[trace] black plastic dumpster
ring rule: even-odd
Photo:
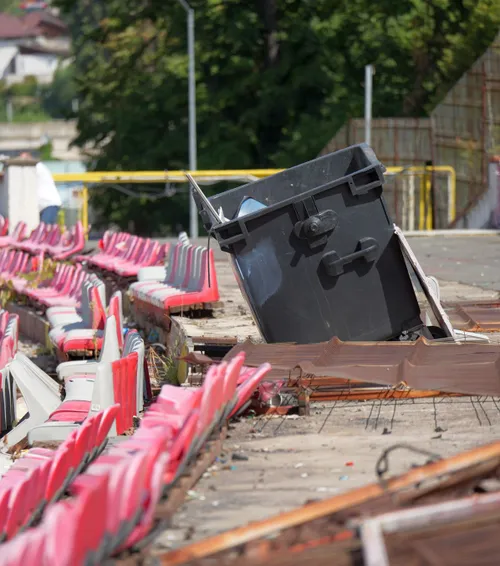
[[[217,239],[222,249],[233,257],[236,276],[257,323],[266,341],[308,343],[328,340],[334,336],[351,341],[395,339],[405,331],[414,331],[422,328],[420,311],[399,244],[393,232],[393,225],[382,196],[383,174],[384,169],[369,146],[361,144],[316,159],[263,179],[211,197],[210,202],[218,212],[221,206],[227,222],[215,223],[198,196],[194,195],[205,226]],[[241,206],[250,197],[261,209],[239,216]]]

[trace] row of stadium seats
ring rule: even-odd
[[[0,236],[0,248],[11,248],[28,252],[32,254],[37,254],[42,251],[57,260],[65,260],[76,254],[82,252],[85,246],[85,236],[82,224],[79,220],[74,227],[61,230],[60,225],[48,225],[41,223],[35,228],[27,238],[25,238],[26,226],[25,222],[19,222],[11,235],[4,234]],[[0,233],[1,233],[3,225],[0,219]]]
[[[56,453],[31,450],[20,460],[3,487],[4,477],[0,481],[0,508],[9,511],[1,517],[10,525],[3,528],[5,541],[0,554],[0,564],[10,566],[35,563],[42,565],[70,565],[98,564],[120,551],[132,547],[153,528],[155,506],[167,496],[176,482],[201,452],[207,443],[246,402],[271,367],[267,364],[255,369],[244,368],[244,354],[239,354],[231,362],[211,366],[202,387],[189,389],[164,385],[157,401],[146,412],[136,433],[101,454],[102,438],[100,427],[108,424],[110,412],[116,410],[114,405],[86,419],[81,427],[74,430]],[[76,437],[89,439],[81,442],[79,453],[84,455],[72,465],[53,466],[57,453],[69,451],[67,443],[77,444]],[[57,502],[62,485],[69,497]],[[35,516],[42,519],[36,527],[29,528]],[[54,477],[56,468],[60,472],[50,485],[48,479]]]
[[[169,248],[169,244],[161,244],[157,241],[136,236],[123,232],[105,232],[97,252],[91,255],[80,255],[73,259],[78,262],[85,262],[91,269],[113,274],[127,278],[135,278],[142,267],[160,265],[165,261],[165,254]]]

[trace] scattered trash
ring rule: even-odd
[[[347,475],[343,475],[339,477],[340,482],[341,481],[344,481],[349,479],[349,476]]]
[[[306,478],[308,477],[308,473],[302,473],[300,477],[302,478]]]
[[[328,487],[320,487],[316,488],[317,493],[318,492],[323,492],[334,493],[339,491],[339,489],[338,488]]]
[[[268,208],[264,204],[250,197],[243,200],[236,215],[236,218],[240,218],[249,214],[256,212],[265,208]],[[219,211],[222,211],[222,207],[220,207]]]
[[[239,453],[233,453],[232,456],[232,460],[239,461],[248,461],[249,459],[249,457],[247,455]]]
[[[385,435],[392,434],[392,430],[391,432],[387,427],[385,427],[382,433],[382,435]]]
[[[304,464],[300,462],[300,463],[295,464],[295,466],[293,466],[297,469],[304,466]]]
[[[283,379],[278,381],[272,381],[264,382],[260,384],[258,390],[258,394],[259,398],[262,403],[267,404],[272,407],[279,406],[283,405],[283,399],[280,393],[282,388],[286,383]]]
[[[212,501],[212,506],[217,507],[219,506],[220,502],[218,501],[214,501],[213,503]]]
[[[194,499],[202,501],[203,501],[207,498],[205,496],[193,490],[188,490],[187,495],[189,499]]]
[[[153,329],[152,329],[149,334],[147,339],[150,343],[159,341],[159,334],[157,330]]]
[[[349,461],[345,463],[345,466],[350,467],[354,466],[354,462],[350,461]]]

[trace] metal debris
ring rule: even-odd
[[[294,565],[306,564],[325,565],[403,566],[410,563],[441,564],[463,566],[471,564],[496,564],[500,549],[500,540],[497,533],[500,520],[500,484],[497,479],[500,471],[500,441],[447,459],[440,459],[413,469],[402,475],[382,481],[327,499],[311,503],[295,510],[212,537],[158,557],[161,564],[167,566],[186,564],[201,566],[216,564],[222,566],[261,566],[265,564]]]

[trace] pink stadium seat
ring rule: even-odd
[[[13,231],[10,235],[4,235],[0,236],[0,248],[2,248],[10,246],[14,246],[20,242],[25,238],[26,230],[27,226],[25,222],[20,221],[15,227]]]
[[[113,363],[112,383],[124,406],[113,405],[97,417],[88,416],[82,427],[74,429],[68,438],[55,452],[45,449],[32,449],[16,463],[14,469],[0,481],[0,530],[7,538],[0,556],[0,564],[16,564],[35,556],[39,564],[70,564],[101,563],[114,554],[134,545],[149,533],[153,525],[154,510],[163,493],[183,472],[187,464],[198,454],[211,431],[216,431],[225,423],[228,408],[237,411],[253,392],[256,385],[270,369],[268,363],[254,370],[243,367],[244,355],[240,354],[229,362],[211,367],[203,386],[187,391],[165,385],[158,400],[147,413],[134,435],[115,445],[105,454],[98,455],[98,449],[104,442],[115,413],[118,418],[118,428],[123,429],[133,413],[134,388],[121,373],[133,359]],[[30,524],[31,517],[43,511],[42,523],[16,536],[22,527]],[[56,502],[62,488],[67,490],[70,498]],[[76,405],[72,410],[84,414]]]

